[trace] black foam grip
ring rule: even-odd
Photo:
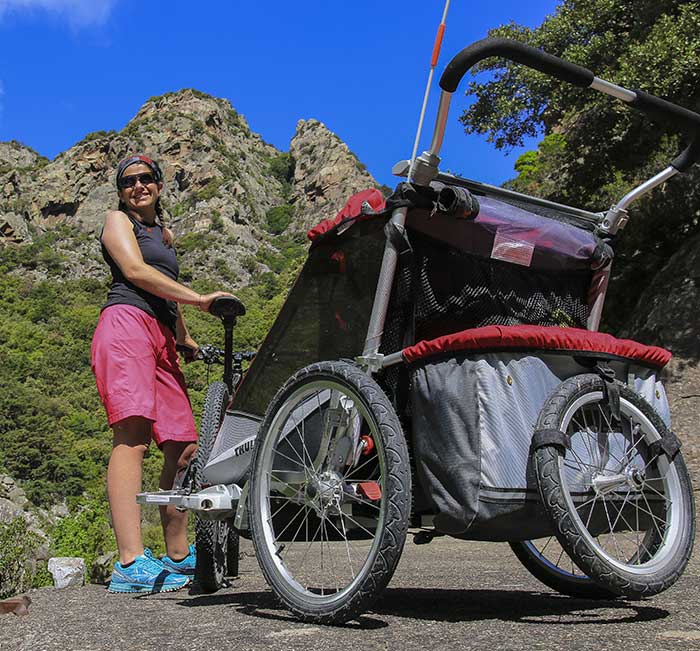
[[[680,172],[686,172],[692,165],[700,160],[700,132],[698,132],[691,143],[671,162],[671,166]]]
[[[635,100],[629,104],[653,117],[659,118],[666,122],[673,121],[673,125],[682,131],[688,131],[692,133],[700,132],[700,115],[694,112],[639,90],[634,90],[637,96]]]
[[[455,92],[462,78],[471,67],[482,60],[491,57],[502,57],[524,65],[577,86],[586,87],[590,86],[594,79],[594,74],[589,70],[583,67],[564,60],[517,41],[501,38],[487,38],[476,42],[459,52],[448,64],[440,80],[440,87],[447,92]]]

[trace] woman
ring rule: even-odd
[[[179,270],[171,231],[162,227],[160,197],[164,178],[157,163],[144,155],[136,155],[119,162],[116,178],[120,208],[107,214],[101,238],[103,256],[112,271],[112,284],[92,340],[92,366],[100,396],[113,432],[113,446],[107,473],[107,491],[119,553],[109,587],[109,592],[158,592],[176,590],[188,584],[194,571],[194,548],[187,542],[187,514],[172,507],[161,507],[161,517],[167,553],[161,562],[142,546],[140,508],[136,502],[136,494],[142,490],[142,468],[144,456],[152,438],[164,454],[164,465],[160,479],[161,488],[171,488],[176,470],[196,449],[197,434],[184,379],[176,353],[176,344],[183,344],[196,352],[197,345],[189,334],[179,305],[191,304],[206,312],[215,298],[232,295],[222,291],[202,295],[177,282]]]

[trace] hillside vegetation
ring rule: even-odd
[[[112,175],[119,159],[129,152],[145,151],[160,161],[165,173],[165,222],[174,230],[182,281],[202,293],[222,289],[235,292],[247,306],[247,315],[239,321],[234,337],[237,349],[257,349],[269,329],[304,258],[308,242],[305,235],[308,226],[335,213],[353,191],[377,185],[347,146],[318,120],[300,121],[289,152],[280,152],[251,132],[244,119],[225,101],[189,89],[149,100],[122,132],[95,132],[50,162],[19,143],[0,143],[0,444],[0,471],[18,482],[36,511],[30,519],[49,539],[33,535],[22,518],[0,522],[0,598],[34,583],[48,580],[41,561],[51,554],[84,556],[90,564],[100,554],[115,549],[106,506],[105,471],[111,448],[111,436],[90,368],[90,340],[111,281],[101,256],[98,238],[104,213],[117,205]],[[223,347],[223,329],[217,319],[185,306],[185,317],[194,340]],[[194,363],[184,367],[196,420],[201,414],[208,379],[205,365]],[[144,509],[145,540],[156,552],[163,551],[157,509]],[[156,489],[162,458],[154,445],[145,463],[145,488]],[[16,560],[33,555],[40,560],[30,573]],[[58,519],[50,515],[56,504],[66,504],[69,516]],[[220,377],[221,369],[214,369],[210,382]],[[6,504],[0,486],[0,507]]]

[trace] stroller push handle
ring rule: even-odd
[[[700,115],[692,111],[674,104],[666,100],[654,96],[639,90],[634,90],[635,98],[630,104],[653,118],[669,121],[673,121],[678,130],[696,134],[700,133]]]
[[[503,57],[577,86],[590,88],[616,98],[657,119],[661,119],[672,125],[676,130],[687,133],[691,141],[667,168],[628,193],[604,215],[600,228],[602,232],[613,235],[628,222],[627,209],[631,203],[677,174],[686,171],[700,159],[700,115],[670,102],[641,91],[627,89],[596,77],[590,70],[576,64],[566,61],[518,41],[501,38],[486,38],[469,45],[456,55],[448,64],[440,80],[441,93],[436,121],[430,148],[413,162],[411,181],[421,185],[426,185],[439,176],[440,151],[443,141],[452,94],[457,88],[461,80],[470,68],[482,60],[492,57]],[[404,168],[403,162],[396,165],[394,173],[401,175]]]
[[[566,61],[520,42],[502,38],[486,38],[469,45],[456,55],[448,64],[440,80],[440,86],[444,91],[452,93],[456,90],[461,80],[468,70],[477,63],[484,59],[492,57],[502,57],[522,64],[577,86],[588,87],[593,83],[595,77],[591,71],[579,65]]]
[[[518,41],[502,38],[487,38],[476,42],[460,51],[448,64],[440,80],[440,86],[446,93],[453,93],[468,70],[477,63],[489,57],[502,57],[521,64],[577,86],[592,88],[626,102],[632,106],[652,117],[672,123],[678,130],[688,132],[696,136],[700,133],[700,115],[670,102],[639,90],[629,90],[598,78],[590,70],[578,65],[564,60]],[[697,146],[690,145],[674,162],[673,166],[679,171],[684,171],[696,161],[699,154]]]
[[[671,166],[680,172],[684,172],[700,159],[700,130],[695,136],[692,142],[672,161]]]

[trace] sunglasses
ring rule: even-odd
[[[136,187],[135,186],[138,180],[143,186],[156,182],[153,174],[149,173],[143,173],[135,175],[125,176],[120,179],[118,185],[120,189]]]

